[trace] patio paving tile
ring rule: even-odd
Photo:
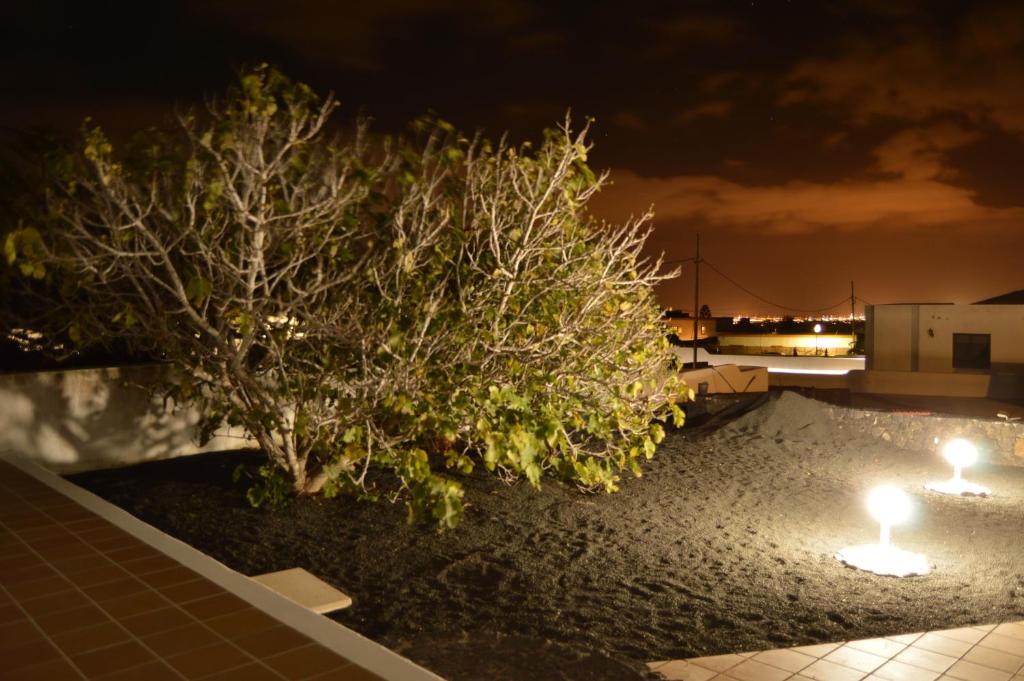
[[[985,633],[973,628],[966,627],[964,628],[949,629],[932,632],[936,635],[972,644],[979,642],[985,635]]]
[[[222,590],[214,584],[204,579],[164,586],[158,586],[155,588],[167,598],[177,603],[182,604],[187,602],[209,597],[219,594]]]
[[[331,651],[315,643],[262,659],[265,664],[287,678],[292,679],[305,679],[316,674],[320,674],[348,664]]]
[[[380,677],[358,666],[347,666],[342,668],[327,672],[323,674],[311,677],[306,681],[382,681]]]
[[[181,681],[182,676],[161,661],[154,661],[119,671],[102,677],[102,681]]]
[[[97,677],[134,667],[146,662],[156,661],[154,655],[139,643],[133,640],[129,640],[106,648],[102,648],[70,656],[73,663],[88,677]]]
[[[316,677],[322,680],[381,681],[379,678],[272,617],[0,459],[0,678],[6,681],[181,681],[188,678],[215,681],[297,681]]]
[[[25,600],[21,600],[20,605],[29,616],[36,617],[84,606],[90,604],[90,599],[77,590],[70,590],[39,596]]]
[[[90,604],[82,607],[36,618],[33,621],[46,633],[51,636],[85,627],[94,626],[102,623],[111,621],[107,614],[95,606]]]
[[[108,647],[131,639],[131,635],[121,627],[112,622],[107,622],[92,627],[88,627],[52,636],[52,641],[68,656],[88,652],[96,649]]]
[[[0,628],[0,655],[6,656],[9,651],[15,650],[27,645],[39,642],[45,642],[45,637],[32,627],[23,625],[20,623],[15,623],[10,625]]]
[[[63,659],[54,659],[44,663],[16,669],[9,668],[4,671],[4,681],[80,681],[83,677],[73,666]]]
[[[254,608],[244,608],[216,618],[205,620],[205,625],[227,639],[233,639],[273,628],[279,625],[278,621],[266,615]]]
[[[249,607],[245,601],[229,593],[223,592],[215,595],[184,603],[180,606],[198,619],[211,619],[219,617],[234,611]]]
[[[885,638],[901,643],[909,645],[913,643],[924,634],[921,632],[916,633],[912,633],[900,635],[894,635],[886,636]]]
[[[810,655],[817,658],[823,657],[842,645],[842,643],[826,643],[804,646],[800,646],[789,648],[791,650]]]
[[[831,662],[824,660],[819,660],[802,671],[801,675],[817,681],[858,681],[864,678],[867,674],[863,672]]]
[[[161,656],[167,657],[186,652],[191,649],[203,648],[220,642],[220,637],[199,623],[189,623],[184,626],[144,635],[140,637],[142,642],[148,647]]]
[[[99,603],[114,600],[136,594],[150,591],[149,587],[144,583],[130,576],[126,576],[92,585],[79,585],[80,589],[90,598]]]
[[[946,674],[947,676],[965,681],[1008,681],[1012,675],[1008,672],[1002,671],[963,660],[960,660],[949,669]]]
[[[791,676],[793,673],[757,661],[753,659],[745,659],[744,661],[735,666],[730,668],[725,674],[727,676],[738,681],[783,681]]]
[[[721,673],[737,665],[745,659],[739,655],[733,654],[728,655],[708,656],[690,659],[689,662]]]
[[[786,672],[785,681],[1024,681],[1024,621],[954,628],[927,632],[763,651],[651,663],[648,668],[667,678],[687,681],[778,681],[778,673],[757,675],[761,669],[752,662]]]
[[[777,649],[757,653],[752,659],[756,661],[794,673],[798,672],[816,661],[816,657],[792,650],[786,649]]]
[[[933,652],[917,647],[913,644],[893,658],[895,660],[940,673],[944,672],[955,662],[957,658],[951,656]]]
[[[126,618],[154,611],[171,605],[171,603],[158,594],[152,591],[144,591],[144,592],[132,594],[99,602],[100,607],[115,618]]]
[[[915,647],[941,654],[959,658],[972,648],[973,644],[944,637],[931,633],[926,633],[912,645]]]
[[[663,662],[653,669],[669,681],[707,681],[717,675],[716,672],[707,668],[692,664],[684,660],[674,660]]]
[[[44,638],[40,638],[11,647],[4,653],[4,659],[5,673],[16,671],[23,668],[32,666],[60,658],[60,653],[51,643]]]
[[[997,631],[993,631],[980,641],[978,645],[983,647],[990,648],[1018,656],[1024,656],[1024,639],[1014,637],[1001,634]]]
[[[249,656],[227,642],[219,641],[212,645],[200,648],[193,648],[177,655],[169,656],[165,661],[188,679],[196,679],[216,672],[225,671],[253,661]]]
[[[5,579],[5,588],[9,594],[20,601],[27,600],[41,596],[73,590],[74,585],[62,576],[52,572],[43,574],[38,579],[10,582]]]
[[[939,677],[940,673],[898,661],[892,660],[873,672],[873,676],[891,681],[933,681]]]
[[[129,578],[129,574],[115,565],[105,565],[75,574],[75,583],[79,588],[83,589]]]
[[[964,660],[1010,673],[1013,674],[1019,671],[1024,663],[1024,658],[984,646],[984,641],[963,656]]]
[[[1024,640],[1024,623],[1020,622],[1013,622],[1011,623],[1004,623],[997,626],[993,631],[995,633],[1019,639]]]
[[[0,607],[0,626],[26,619],[25,615],[21,609],[13,605],[4,605]],[[0,636],[0,642],[4,639]]]
[[[821,659],[863,672],[867,674],[872,672],[886,662],[886,658],[856,649],[847,645],[844,645]]]
[[[127,560],[114,557],[108,554],[109,559],[118,561],[122,568],[136,575],[143,575],[176,567],[178,563],[167,557],[162,555],[149,555],[134,559]]]
[[[245,635],[233,640],[234,644],[254,655],[270,656],[281,653],[310,644],[311,640],[302,634],[282,625],[258,633]]]
[[[890,639],[882,638],[875,638],[873,639],[863,639],[849,642],[846,645],[852,648],[879,656],[887,659],[891,658],[906,648],[907,644],[897,642]]]
[[[218,673],[211,676],[203,677],[203,681],[281,681],[282,677],[264,666],[255,663],[251,663]]]
[[[172,586],[196,580],[200,578],[198,574],[191,570],[179,565],[167,569],[151,572],[139,575],[138,579],[150,586],[156,588],[164,586]]]

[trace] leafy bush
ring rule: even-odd
[[[369,142],[362,124],[350,140],[328,139],[323,128],[336,104],[264,67],[245,73],[223,100],[210,103],[205,119],[184,114],[174,134],[147,133],[120,155],[99,129],[86,122],[81,147],[52,164],[45,194],[4,239],[6,261],[18,274],[9,287],[25,301],[35,295],[48,301],[30,327],[44,331],[50,346],[94,347],[126,342],[134,351],[157,353],[176,367],[166,388],[173,397],[201,405],[206,437],[222,422],[244,426],[269,457],[249,500],[271,504],[283,497],[283,479],[297,492],[405,498],[412,517],[433,516],[441,527],[454,527],[462,513],[461,488],[443,469],[467,473],[480,464],[509,481],[523,476],[536,487],[546,473],[588,488],[614,491],[622,469],[640,473],[639,460],[652,456],[664,432],[656,419],[683,414],[674,404],[679,392],[653,292],[659,264],[641,256],[649,215],[619,227],[600,224],[586,214],[585,204],[604,182],[587,168],[586,130],[573,134],[568,124],[547,132],[537,148],[464,138],[443,121],[418,120],[412,140]],[[370,485],[371,467],[393,472],[394,485]]]

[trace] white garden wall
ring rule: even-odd
[[[145,387],[154,385],[161,374],[170,369],[162,364],[126,367],[0,374],[0,452],[19,455],[60,473],[111,467],[208,451],[254,447],[255,443],[243,437],[240,429],[223,429],[202,448],[196,442],[196,425],[200,416],[194,408],[175,408],[173,402],[150,396]]]

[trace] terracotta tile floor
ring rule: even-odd
[[[980,626],[821,645],[650,663],[649,667],[670,681],[884,681],[1024,681],[1024,621],[996,625]]]
[[[108,681],[176,681],[200,679],[207,681],[277,681],[286,680],[347,681],[381,681],[374,675],[283,624],[9,464],[0,460],[0,676],[5,681],[80,681],[87,678]]]

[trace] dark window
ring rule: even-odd
[[[953,333],[953,369],[967,369],[986,370],[990,369],[990,334],[975,334]]]

